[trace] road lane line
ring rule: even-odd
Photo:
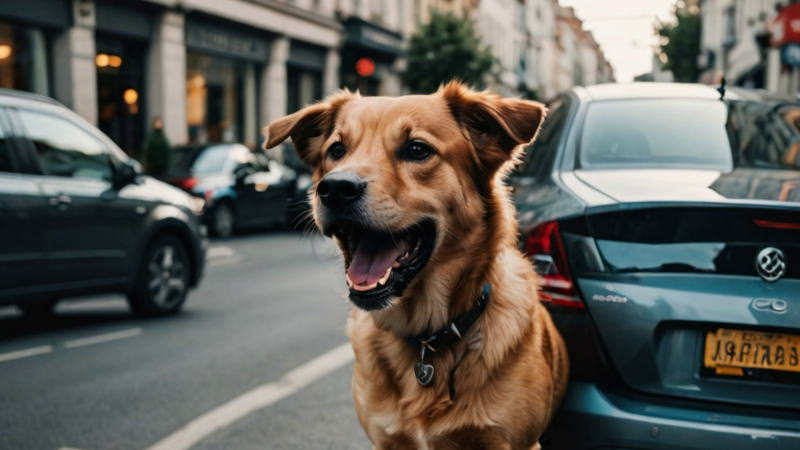
[[[0,354],[0,362],[3,362],[23,358],[37,355],[52,352],[53,348],[50,344],[49,345],[36,347]]]
[[[297,392],[311,383],[323,377],[350,362],[354,359],[351,345],[346,343],[319,356],[286,373],[279,381],[263,384],[209,411],[193,420],[180,429],[148,448],[147,450],[184,450],[190,448],[211,434],[230,425],[240,419],[255,411],[266,407]]]
[[[122,339],[133,337],[140,335],[144,331],[140,328],[133,328],[131,329],[114,332],[88,337],[66,341],[62,344],[66,348],[76,348],[91,345]]]
[[[208,248],[206,256],[209,260],[217,258],[233,256],[237,253],[235,251],[233,248],[226,246],[212,246]]]

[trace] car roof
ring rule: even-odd
[[[63,107],[65,106],[53,98],[42,95],[24,91],[4,88],[0,88],[0,101],[4,104],[13,104],[28,103],[32,102],[41,104],[43,103],[55,106]]]
[[[656,99],[663,98],[701,99],[714,100],[721,98],[717,86],[689,83],[632,82],[628,83],[600,84],[576,89],[585,94],[588,101],[596,101],[652,98]],[[768,102],[797,102],[796,98],[772,94],[764,90],[747,89],[738,87],[728,87],[725,94],[725,98],[731,100],[744,100]]]

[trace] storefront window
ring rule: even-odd
[[[0,87],[5,88],[24,90],[44,95],[49,95],[47,58],[48,54],[47,40],[44,32],[40,29],[33,27],[13,25],[0,21]]]
[[[133,157],[140,157],[142,144],[145,132],[145,111],[144,72],[146,44],[135,40],[124,40],[111,37],[96,37],[96,50],[95,63],[97,70],[98,100],[98,127],[110,137],[124,150]]]
[[[244,95],[246,86],[255,85],[255,81],[246,79],[255,76],[256,71],[253,63],[218,57],[197,53],[187,53],[187,120],[190,142],[199,143],[241,142],[243,138],[245,107]],[[254,111],[246,113],[254,114]]]

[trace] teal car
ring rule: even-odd
[[[800,104],[796,99],[775,97],[760,91],[685,84],[634,83],[575,88],[549,103],[550,113],[540,135],[511,179],[521,227],[521,245],[541,277],[540,298],[549,309],[569,348],[571,365],[569,391],[542,444],[545,449],[800,449]]]

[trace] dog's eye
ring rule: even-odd
[[[345,155],[346,151],[345,147],[342,143],[339,142],[332,144],[326,153],[327,157],[335,161],[341,159]]]
[[[434,150],[429,145],[422,141],[418,140],[411,140],[401,148],[398,154],[399,158],[409,161],[414,161],[419,162],[424,161],[434,154]]]

